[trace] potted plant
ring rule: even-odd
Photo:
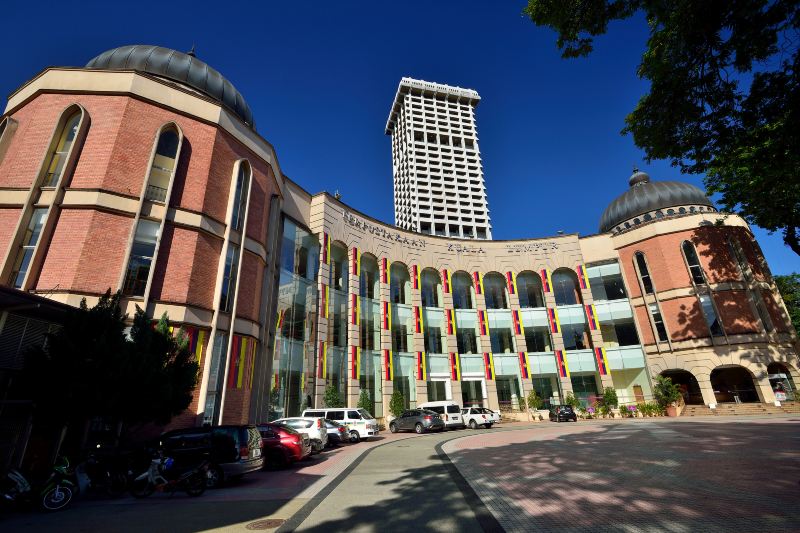
[[[669,377],[657,376],[653,394],[660,409],[666,412],[667,416],[673,417],[677,416],[677,410],[676,403],[681,397],[681,393],[679,387],[673,383]]]
[[[618,408],[619,403],[618,398],[616,391],[613,387],[606,387],[603,392],[602,400],[602,404],[604,408],[605,414],[612,414],[612,417],[615,417],[620,414]]]

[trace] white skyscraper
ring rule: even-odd
[[[403,77],[400,82],[386,126],[386,134],[392,136],[395,223],[398,227],[426,234],[454,237],[491,239],[491,227],[474,112],[481,98],[476,91]]]

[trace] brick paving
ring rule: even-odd
[[[488,432],[451,441],[442,448],[506,531],[668,531],[672,532],[719,531],[800,531],[800,419],[751,419],[699,419],[690,421],[659,419],[586,422],[575,424],[540,424],[528,430]]]

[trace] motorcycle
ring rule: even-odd
[[[110,497],[122,497],[127,491],[130,472],[124,457],[117,455],[103,454],[98,443],[94,452],[89,453],[85,462],[77,467],[88,479],[89,487],[93,489],[103,489]]]
[[[72,480],[72,473],[69,469],[69,462],[65,457],[60,457],[47,478],[40,486],[33,486],[19,470],[10,469],[0,484],[0,500],[10,504],[36,503],[45,511],[58,511],[68,507],[79,490]]]
[[[134,497],[143,498],[151,495],[156,491],[167,491],[173,494],[178,490],[184,490],[189,496],[194,497],[200,496],[205,492],[207,475],[210,464],[206,459],[195,467],[182,472],[177,472],[173,459],[160,452],[158,456],[152,460],[148,470],[135,478],[132,483],[131,493]]]

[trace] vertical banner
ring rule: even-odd
[[[529,379],[529,362],[527,352],[519,352],[519,357],[521,377],[523,379]]]
[[[547,308],[547,314],[551,333],[560,333],[560,324],[558,318],[557,310],[554,308]]]
[[[256,358],[258,351],[258,342],[254,338],[250,344],[249,343],[250,354],[249,358],[250,362],[249,371],[249,377],[247,385],[247,388],[251,390],[253,386],[255,375]]]
[[[581,289],[589,290],[590,288],[588,277],[586,274],[584,266],[580,264],[576,266],[575,271],[578,277],[579,285]]]
[[[461,381],[461,375],[459,359],[458,355],[454,352],[450,352],[450,359],[451,379],[455,381]]]
[[[441,272],[442,276],[443,292],[446,294],[450,294],[452,287],[452,279],[450,271],[448,269],[444,269]]]
[[[320,305],[319,314],[321,318],[328,318],[329,298],[329,288],[326,284],[322,283],[320,285]]]
[[[600,374],[604,376],[608,375],[609,369],[605,348],[601,347],[596,347],[594,350],[598,370]]]
[[[391,331],[391,310],[389,302],[382,302],[382,326],[384,330]]]
[[[486,310],[478,310],[478,314],[480,330],[480,335],[483,336],[488,335],[487,323]]]
[[[427,379],[427,375],[425,363],[425,352],[421,351],[417,351],[417,379],[423,381]]]
[[[330,245],[329,236],[327,232],[323,232],[322,245],[322,253],[323,255],[322,260],[323,264],[330,264]]]
[[[238,335],[234,335],[231,343],[230,364],[228,371],[228,378],[227,387],[230,389],[235,388],[238,375],[238,368],[241,359],[242,337]]]
[[[476,295],[482,295],[484,292],[483,287],[483,275],[479,272],[473,272],[473,278],[475,290]]]
[[[550,270],[545,268],[540,271],[540,275],[542,282],[544,292],[547,293],[552,291],[552,283],[551,274]]]
[[[447,335],[455,335],[456,333],[455,314],[454,310],[450,309],[445,309],[447,324]]]
[[[282,328],[285,316],[285,310],[278,310],[276,322],[276,331],[279,332]]]
[[[415,333],[424,333],[423,318],[421,312],[420,306],[414,306]]]
[[[599,323],[597,319],[597,315],[595,307],[592,303],[584,306],[587,319],[590,330],[597,330],[599,326]]]
[[[523,335],[524,333],[519,310],[514,309],[516,310],[512,310],[512,317],[515,335]]]
[[[389,282],[388,273],[388,261],[386,257],[381,259],[380,269],[381,283],[385,284]]]
[[[359,379],[360,375],[360,348],[356,346],[351,346],[350,352],[351,356],[351,379],[355,380]]]
[[[393,381],[393,361],[392,350],[388,349],[384,349],[383,352],[384,359],[385,379],[387,381]]]
[[[517,294],[516,275],[510,271],[506,273],[506,277],[508,292],[510,294]]]
[[[351,294],[351,322],[354,326],[359,324],[359,306],[360,308],[359,296],[356,294]]]
[[[559,374],[560,378],[566,378],[570,377],[569,370],[565,354],[563,350],[556,350],[555,353],[556,361]]]
[[[319,366],[317,375],[324,380],[326,378],[327,368],[327,342],[323,341],[319,341]]]
[[[420,280],[420,271],[415,263],[411,268],[412,288],[415,290],[419,290],[421,285]]]
[[[483,353],[485,368],[485,378],[488,380],[495,380],[495,370],[493,360],[493,354],[488,352]]]
[[[351,267],[351,274],[355,276],[360,276],[360,259],[361,255],[357,247],[352,248]]]

